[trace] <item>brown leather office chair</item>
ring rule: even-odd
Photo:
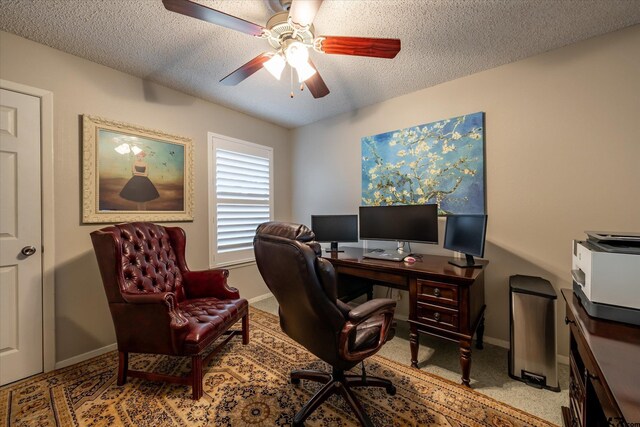
[[[315,355],[333,367],[333,373],[305,370],[295,370],[291,372],[291,380],[295,385],[302,379],[326,383],[295,416],[293,426],[302,425],[307,417],[328,398],[335,393],[342,395],[363,425],[369,426],[373,424],[350,387],[367,386],[384,387],[389,394],[395,394],[395,388],[389,380],[364,375],[364,364],[363,374],[353,375],[344,373],[378,351],[385,342],[393,337],[393,316],[396,303],[389,299],[375,299],[352,308],[336,298],[336,273],[330,262],[320,257],[320,248],[312,231],[304,225],[270,222],[258,226],[254,242],[256,260],[260,273],[279,304],[280,325],[284,332]]]
[[[90,233],[115,327],[119,356],[118,385],[124,385],[127,376],[183,384],[192,386],[192,396],[195,401],[202,396],[202,367],[234,336],[241,332],[229,328],[242,318],[242,334],[243,344],[248,344],[248,300],[240,298],[237,289],[227,286],[228,269],[217,269],[198,271],[189,271],[185,259],[186,235],[179,227],[165,227],[145,222],[135,222],[111,226]],[[129,352],[187,356],[191,357],[191,372],[187,378],[127,369]],[[203,355],[209,346],[224,334],[228,336],[203,360]]]

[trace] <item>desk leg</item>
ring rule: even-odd
[[[418,368],[417,360],[419,344],[419,333],[415,325],[411,324],[410,329],[410,333],[409,337],[411,354],[411,367]]]
[[[471,339],[464,339],[460,341],[460,363],[462,370],[462,384],[470,388],[470,380],[471,358]]]

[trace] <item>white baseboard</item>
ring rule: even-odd
[[[58,369],[67,367],[87,360],[101,355],[117,349],[116,343],[105,346],[104,347],[81,354],[55,363],[54,369]]]
[[[485,335],[483,338],[483,342],[501,347],[502,348],[509,349],[510,347],[510,342],[505,340],[500,339],[488,336]]]
[[[273,296],[274,295],[270,292],[267,293],[253,298],[252,298],[248,300],[249,304],[252,304],[269,298]]]

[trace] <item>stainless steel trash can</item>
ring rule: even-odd
[[[522,275],[515,275],[510,277],[510,333],[509,374],[512,378],[523,381],[531,386],[548,389],[554,391],[560,391],[557,370],[556,312],[557,298],[556,292],[550,282],[539,277]]]

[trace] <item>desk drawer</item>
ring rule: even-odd
[[[403,275],[384,272],[362,268],[354,268],[340,265],[334,267],[337,273],[369,279],[377,282],[386,283],[397,285],[405,289],[408,289],[408,277]]]
[[[443,329],[454,331],[459,331],[459,318],[458,311],[450,308],[430,304],[421,302],[416,302],[416,321]]]
[[[440,282],[417,279],[417,299],[420,301],[424,301],[439,305],[445,305],[457,308],[458,306],[458,288],[457,286]]]

